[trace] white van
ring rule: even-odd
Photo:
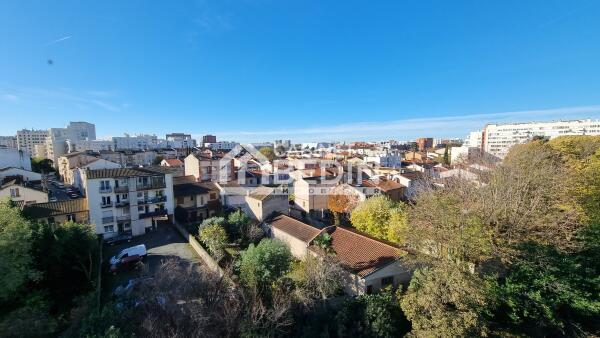
[[[112,257],[111,256],[110,263],[112,265],[117,264],[121,259],[127,257],[135,255],[139,255],[141,257],[146,257],[147,253],[146,248],[144,244],[139,245],[124,249],[116,255]]]

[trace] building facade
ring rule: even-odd
[[[48,136],[48,130],[33,130],[23,129],[18,131],[17,132],[17,149],[22,150],[29,152],[30,154],[34,152],[35,145],[45,145],[46,139]]]
[[[512,146],[516,144],[524,143],[535,137],[542,137],[551,139],[559,136],[576,135],[600,135],[600,120],[581,120],[559,121],[504,124],[487,124],[483,130],[482,137],[482,146],[484,151],[499,158],[504,158]]]
[[[84,184],[88,204],[90,223],[95,225],[96,233],[108,238],[123,233],[130,233],[135,236],[144,234],[147,230],[155,227],[159,219],[172,219],[174,207],[173,180],[171,174],[165,174],[142,168],[122,168],[120,169],[109,169],[89,170],[85,172]]]

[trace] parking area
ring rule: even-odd
[[[128,243],[123,243],[112,246],[105,245],[103,249],[103,259],[105,263],[109,261],[111,257],[126,248],[141,244],[145,245],[147,249],[147,258],[143,261],[144,267],[122,272],[115,275],[110,274],[106,266],[104,268],[102,287],[104,298],[108,299],[117,286],[125,284],[131,279],[138,278],[144,276],[152,276],[156,270],[160,267],[161,262],[168,259],[176,259],[182,264],[186,265],[191,264],[201,264],[201,260],[192,249],[188,243],[181,237],[171,225],[167,224],[159,224],[158,229],[141,236],[135,237]]]

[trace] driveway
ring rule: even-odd
[[[144,268],[140,269],[123,272],[113,276],[105,268],[103,276],[102,285],[103,294],[105,298],[110,296],[113,290],[119,285],[126,283],[131,279],[140,277],[143,275],[152,276],[160,266],[161,262],[168,259],[174,259],[179,261],[182,265],[197,264],[201,264],[201,258],[195,254],[191,247],[176,231],[170,224],[160,224],[157,230],[149,232],[144,235],[136,237],[129,243],[124,243],[112,246],[103,246],[103,256],[104,262],[108,262],[112,256],[118,253],[123,249],[140,244],[146,245],[148,255],[144,262]]]

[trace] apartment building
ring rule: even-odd
[[[153,149],[157,147],[158,143],[158,139],[156,135],[138,135],[133,137],[126,133],[123,137],[112,137],[113,145],[113,150],[140,150]]]
[[[105,151],[109,151],[113,149],[113,142],[110,140],[82,140],[76,143],[72,148],[74,148],[74,151],[91,151],[96,152]]]
[[[17,149],[22,150],[29,152],[30,154],[34,153],[34,149],[35,145],[45,145],[46,139],[48,136],[48,131],[46,130],[22,129],[22,130],[17,131]]]
[[[215,135],[204,135],[202,138],[202,145],[203,147],[207,147],[206,143],[216,143],[217,141],[217,139]]]
[[[185,212],[186,218],[180,221],[199,222],[216,214],[220,209],[220,194],[219,189],[213,182],[197,182],[193,176],[185,176],[181,177],[175,177],[173,189],[177,207],[181,207]]]
[[[18,144],[16,136],[0,136],[0,147],[3,148],[9,148],[16,149],[18,148]]]
[[[540,122],[519,123],[507,124],[489,124],[484,127],[482,135],[482,146],[484,151],[499,158],[504,158],[507,154],[511,146],[521,143],[525,143],[535,137],[543,137],[552,139],[556,137],[570,135],[600,135],[600,120],[586,119],[588,120],[579,120]]]
[[[416,141],[419,151],[423,152],[424,151],[433,147],[433,138],[417,138]]]
[[[235,148],[235,147],[240,144],[236,142],[224,141],[218,141],[220,142],[216,142],[208,143],[210,142],[204,143],[205,147],[209,148],[214,151],[229,151]]]
[[[84,177],[84,184],[88,204],[90,223],[95,225],[97,234],[101,234],[106,238],[129,232],[134,236],[143,234],[149,229],[155,227],[158,220],[165,219],[172,219],[174,208],[173,179],[171,175],[143,168],[120,168],[112,169],[86,170]]]
[[[96,136],[95,125],[87,122],[69,122],[66,128],[52,128],[48,129],[48,135],[46,139],[46,156],[54,162],[55,167],[57,167],[58,158],[63,155],[75,150],[78,143],[82,141],[95,140]]]
[[[171,134],[166,134],[166,139],[167,143],[171,144],[173,148],[192,148],[196,147],[196,140],[192,138],[191,134],[179,133],[169,133]]]

